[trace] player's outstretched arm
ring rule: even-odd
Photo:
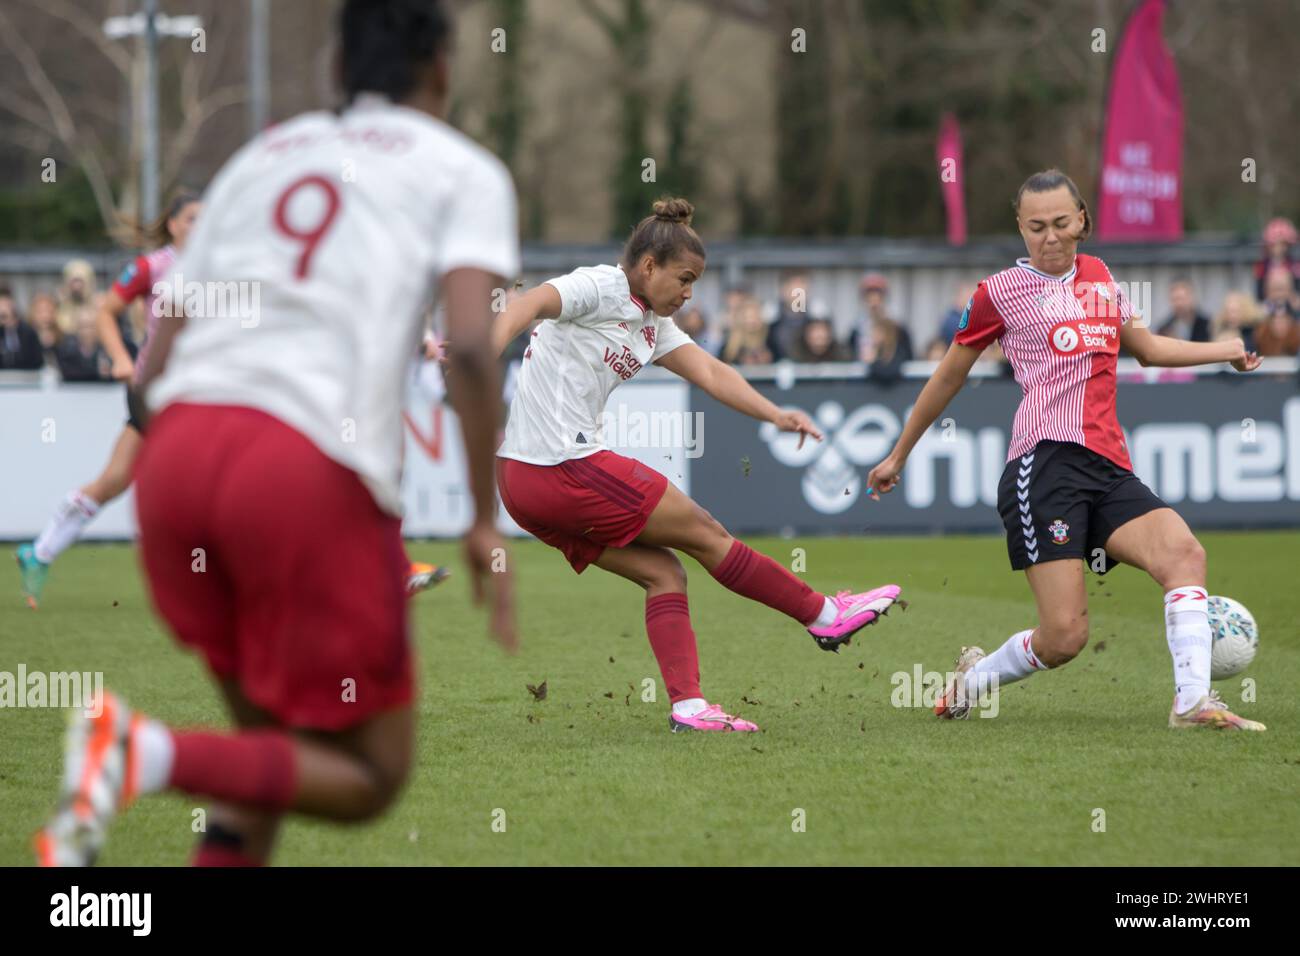
[[[448,337],[456,346],[448,352],[448,391],[460,420],[475,511],[473,524],[463,540],[476,603],[489,596],[493,636],[510,652],[518,645],[513,600],[512,572],[505,556],[505,544],[495,526],[495,455],[498,425],[501,419],[501,381],[493,343],[491,303],[494,290],[502,286],[501,279],[481,269],[459,268],[447,273],[442,282]]]
[[[718,401],[737,411],[764,422],[771,422],[783,431],[800,433],[800,447],[807,435],[822,441],[823,435],[802,411],[781,409],[762,395],[733,367],[711,355],[693,342],[673,349],[654,363],[690,382]]]
[[[870,472],[867,481],[873,497],[878,500],[878,493],[891,491],[897,483],[901,471],[915,444],[941,414],[966,381],[972,367],[983,350],[953,343],[922,390],[890,455]]]
[[[1191,342],[1152,333],[1149,328],[1137,322],[1129,322],[1121,329],[1121,344],[1143,367],[1185,367],[1228,362],[1238,371],[1246,372],[1258,368],[1260,360],[1256,353],[1246,351],[1242,338],[1213,342]]]
[[[561,296],[556,287],[547,283],[543,283],[511,302],[493,323],[491,337],[494,356],[499,357],[514,339],[537,320],[555,318],[560,315],[562,308]]]
[[[117,321],[117,316],[127,305],[115,291],[110,290],[105,295],[101,306],[96,315],[96,326],[99,339],[112,363],[112,373],[114,380],[125,381],[132,377],[134,370],[133,362],[124,344]]]

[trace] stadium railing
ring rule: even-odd
[[[804,364],[787,362],[773,364],[741,366],[737,368],[747,380],[774,381],[779,385],[810,380],[851,380],[874,381],[866,364],[861,362]],[[1226,364],[1183,369],[1145,368],[1134,359],[1122,358],[1117,361],[1117,374],[1123,381],[1156,384],[1187,380],[1189,376],[1205,376],[1233,373],[1231,366]],[[1300,357],[1269,357],[1261,360],[1261,366],[1253,375],[1263,376],[1300,375]],[[909,361],[901,365],[902,380],[925,380],[933,374],[940,363],[931,361]],[[969,376],[976,379],[995,379],[1009,376],[1002,362],[977,362]],[[676,376],[664,369],[647,366],[637,377],[638,382],[675,380]]]

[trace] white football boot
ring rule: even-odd
[[[105,841],[108,824],[134,798],[136,771],[132,732],[140,719],[116,696],[105,691],[94,717],[81,710],[70,712],[64,747],[64,773],[59,804],[47,824],[33,836],[33,845],[40,866],[91,866]]]
[[[956,662],[954,675],[948,682],[934,709],[935,715],[942,719],[968,719],[973,701],[964,689],[965,674],[980,660],[986,656],[985,652],[977,646],[962,647]],[[959,681],[962,685],[962,691],[958,690]]]

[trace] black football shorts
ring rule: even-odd
[[[145,423],[148,417],[142,393],[133,383],[127,383],[126,388],[126,402],[128,413],[126,424],[135,428],[138,433],[142,435],[145,433]]]
[[[1114,531],[1132,519],[1167,505],[1132,473],[1103,456],[1076,443],[1043,440],[1031,452],[1008,462],[998,487],[998,510],[1006,530],[1011,567],[1017,571],[1049,560],[1084,559],[1094,571],[1104,574],[1117,562],[1104,551],[1104,545]]]

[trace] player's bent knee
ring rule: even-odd
[[[1189,534],[1171,542],[1164,548],[1150,570],[1151,576],[1165,589],[1190,585],[1199,585],[1204,582],[1206,571],[1206,554],[1204,548],[1193,535]]]
[[[1201,584],[1205,581],[1207,561],[1205,549],[1194,536],[1189,535],[1178,547],[1179,573],[1191,579],[1187,581],[1170,581],[1171,587],[1181,584]]]
[[[374,798],[364,819],[369,820],[379,817],[391,807],[396,801],[404,789],[407,775],[403,774],[400,779],[384,778],[379,782]]]
[[[686,579],[685,569],[677,555],[670,548],[660,547],[650,551],[638,569],[638,581],[645,589],[659,592],[684,590]]]
[[[709,513],[708,518],[710,534],[720,542],[729,544],[733,537],[728,530]]]
[[[687,575],[685,567],[675,553],[664,548],[663,555],[663,560],[658,563],[657,570],[658,574],[654,585],[657,590],[685,593],[687,585]]]
[[[686,571],[680,560],[674,552],[667,548],[656,548],[643,559],[636,562],[634,567],[618,572],[648,591],[657,593],[686,592]]]
[[[383,766],[373,763],[366,763],[366,783],[358,791],[343,818],[346,822],[361,823],[372,821],[387,811],[400,795],[406,783],[409,773],[409,760],[393,766]]]
[[[716,562],[725,557],[734,540],[726,528],[707,511],[697,505],[694,514],[695,519],[690,536],[690,544],[682,549],[696,559],[709,566],[711,562]]]

